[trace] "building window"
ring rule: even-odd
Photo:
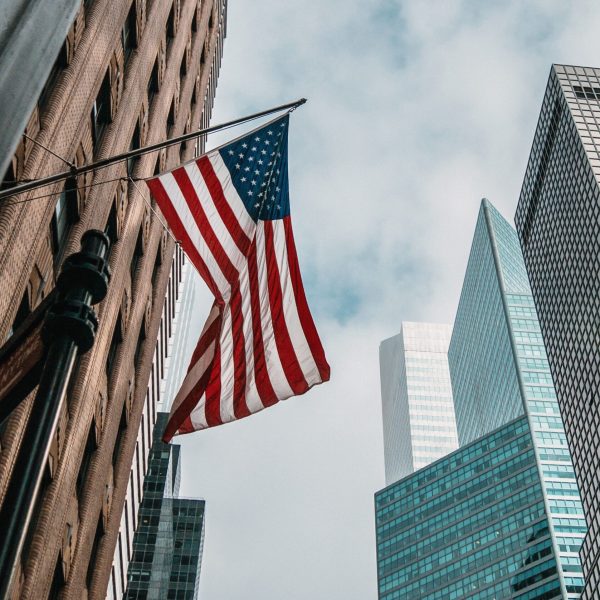
[[[120,454],[123,441],[127,428],[127,421],[126,406],[124,403],[123,407],[116,438],[113,450],[112,460],[113,468],[116,469],[118,459]]]
[[[91,117],[92,121],[92,135],[94,146],[98,146],[103,132],[107,124],[111,123],[111,89],[109,73],[107,70],[96,98],[93,105]]]
[[[13,323],[9,332],[8,337],[12,336],[13,334],[25,320],[31,312],[31,305],[29,295],[29,291],[27,288],[24,293],[16,313]]]
[[[167,120],[167,127],[169,128],[175,125],[175,99],[173,98],[171,102]]]
[[[178,0],[174,0],[174,2],[169,13],[167,21],[166,33],[168,38],[174,38],[176,33],[175,18],[175,5],[174,3]]]
[[[152,70],[148,84],[148,96],[149,104],[152,99],[156,93],[158,93],[160,87],[159,82],[159,60],[158,55],[153,66]]]
[[[123,26],[121,35],[124,54],[124,61],[126,64],[133,50],[137,47],[137,24],[136,1],[134,0],[132,3],[126,19]]]
[[[86,585],[90,590],[93,579],[94,572],[96,567],[97,557],[100,543],[105,532],[102,518],[102,514],[100,514],[90,556],[86,577]]]
[[[111,243],[111,249],[118,239],[118,225],[117,212],[116,201],[113,201],[104,232],[108,237]]]
[[[63,188],[58,197],[51,223],[51,234],[52,250],[56,264],[62,257],[70,231],[77,217],[77,197],[76,180],[71,178],[66,181]]]
[[[140,147],[140,128],[139,119],[138,119],[133,133],[129,147],[129,151],[141,148]],[[140,157],[131,157],[127,159],[127,173],[129,177],[133,177],[133,172],[138,161]]]
[[[131,262],[130,269],[132,283],[134,282],[137,269],[141,258],[143,254],[143,243],[142,228],[140,227],[134,251]]]
[[[49,99],[57,81],[63,69],[67,67],[68,63],[68,53],[66,41],[61,47],[57,57],[48,76],[37,102],[39,113],[43,112],[46,108]]]
[[[85,447],[76,482],[76,491],[78,499],[82,498],[83,489],[86,482],[93,455],[97,447],[95,433],[95,422],[93,418],[89,428],[89,429]]]
[[[61,596],[61,593],[66,583],[64,576],[63,567],[62,553],[59,552],[53,575],[52,582],[48,596],[48,600],[59,600]]]
[[[121,315],[119,314],[116,321],[106,363],[106,369],[107,377],[110,378],[114,368],[118,349],[123,340],[122,334]]]

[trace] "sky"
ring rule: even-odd
[[[176,438],[182,445],[182,495],[206,498],[206,534],[199,596],[205,600],[376,600],[377,594],[373,493],[384,486],[378,354],[379,341],[398,333],[403,320],[453,323],[480,201],[485,196],[512,222],[551,63],[600,66],[600,4],[596,1],[533,0],[481,1],[305,0],[301,2],[230,0],[225,44],[212,125],[306,96],[308,103],[292,113],[290,129],[290,198],[295,237],[308,300],[332,369],[331,381],[242,421]],[[201,282],[196,327],[199,331],[210,307],[210,296]],[[209,139],[209,148],[243,131]]]

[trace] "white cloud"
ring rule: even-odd
[[[592,0],[569,4],[558,0],[494,2],[440,0],[436,2],[344,1],[290,3],[271,0],[244,2],[230,2],[228,31],[213,123],[306,96],[310,101],[293,115],[290,133],[291,197],[295,232],[307,291],[332,367],[332,382],[247,420],[183,438],[184,493],[207,498],[207,529],[201,595],[209,600],[248,598],[299,600],[374,600],[376,592],[373,492],[384,485],[377,354],[379,341],[396,333],[402,320],[452,321],[457,303],[480,199],[485,195],[512,221],[551,62],[598,64],[600,9]]]

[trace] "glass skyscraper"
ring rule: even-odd
[[[459,450],[376,494],[378,559],[380,600],[468,598],[516,598],[520,600],[576,599],[584,587],[578,552],[586,530],[581,504],[539,327],[516,232],[486,199],[482,201],[448,354],[460,446]]]
[[[399,334],[382,342],[380,346],[380,367],[386,484],[390,484],[456,449],[458,445],[447,356],[451,326],[442,324],[403,322]]]
[[[205,500],[179,498],[180,466],[180,446],[161,442],[161,438],[168,419],[168,413],[158,413],[148,470],[144,482],[143,500],[140,506],[138,526],[133,541],[133,555],[129,566],[125,600],[192,600],[197,598],[204,534]]]
[[[560,65],[554,65],[551,69],[515,218],[539,317],[581,494],[589,531],[581,551],[582,562],[586,581],[585,599],[597,598],[600,585],[600,259],[600,69]]]

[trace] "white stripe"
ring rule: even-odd
[[[212,165],[216,175],[220,182],[226,199],[237,219],[242,229],[252,241],[254,237],[256,223],[252,220],[232,181],[231,175],[218,150],[209,154],[208,157]]]
[[[221,337],[220,358],[221,367],[220,376],[220,416],[223,423],[229,422],[235,419],[233,408],[233,398],[234,380],[235,374],[234,370],[233,349],[233,338],[231,330],[232,325],[231,310],[230,302],[224,308],[222,333]]]
[[[230,286],[220,269],[212,253],[201,234],[199,230],[183,195],[176,181],[171,173],[167,173],[159,177],[170,200],[194,246],[204,261],[220,292],[225,300],[229,299],[230,290]]]
[[[193,186],[203,208],[209,223],[214,233],[225,253],[238,271],[245,268],[246,262],[245,257],[240,251],[238,246],[221,217],[218,211],[204,179],[196,163],[189,164],[184,167]]]
[[[257,389],[256,385],[254,369],[254,350],[253,325],[251,307],[251,297],[248,264],[246,260],[246,269],[240,274],[240,291],[242,303],[243,329],[245,344],[246,366],[246,387],[245,389],[246,401],[250,413],[258,412],[264,408]]]
[[[288,258],[284,224],[282,220],[272,221],[273,241],[280,278],[284,316],[293,348],[306,381],[310,385],[321,382],[319,371],[304,333],[296,305],[293,287],[289,272]]]
[[[263,338],[265,360],[273,388],[278,399],[283,399],[294,395],[287,380],[276,345],[271,316],[269,298],[267,263],[265,252],[265,245],[264,222],[259,221],[257,228],[256,242],[257,250],[258,282],[258,293],[260,301],[260,315]]]

